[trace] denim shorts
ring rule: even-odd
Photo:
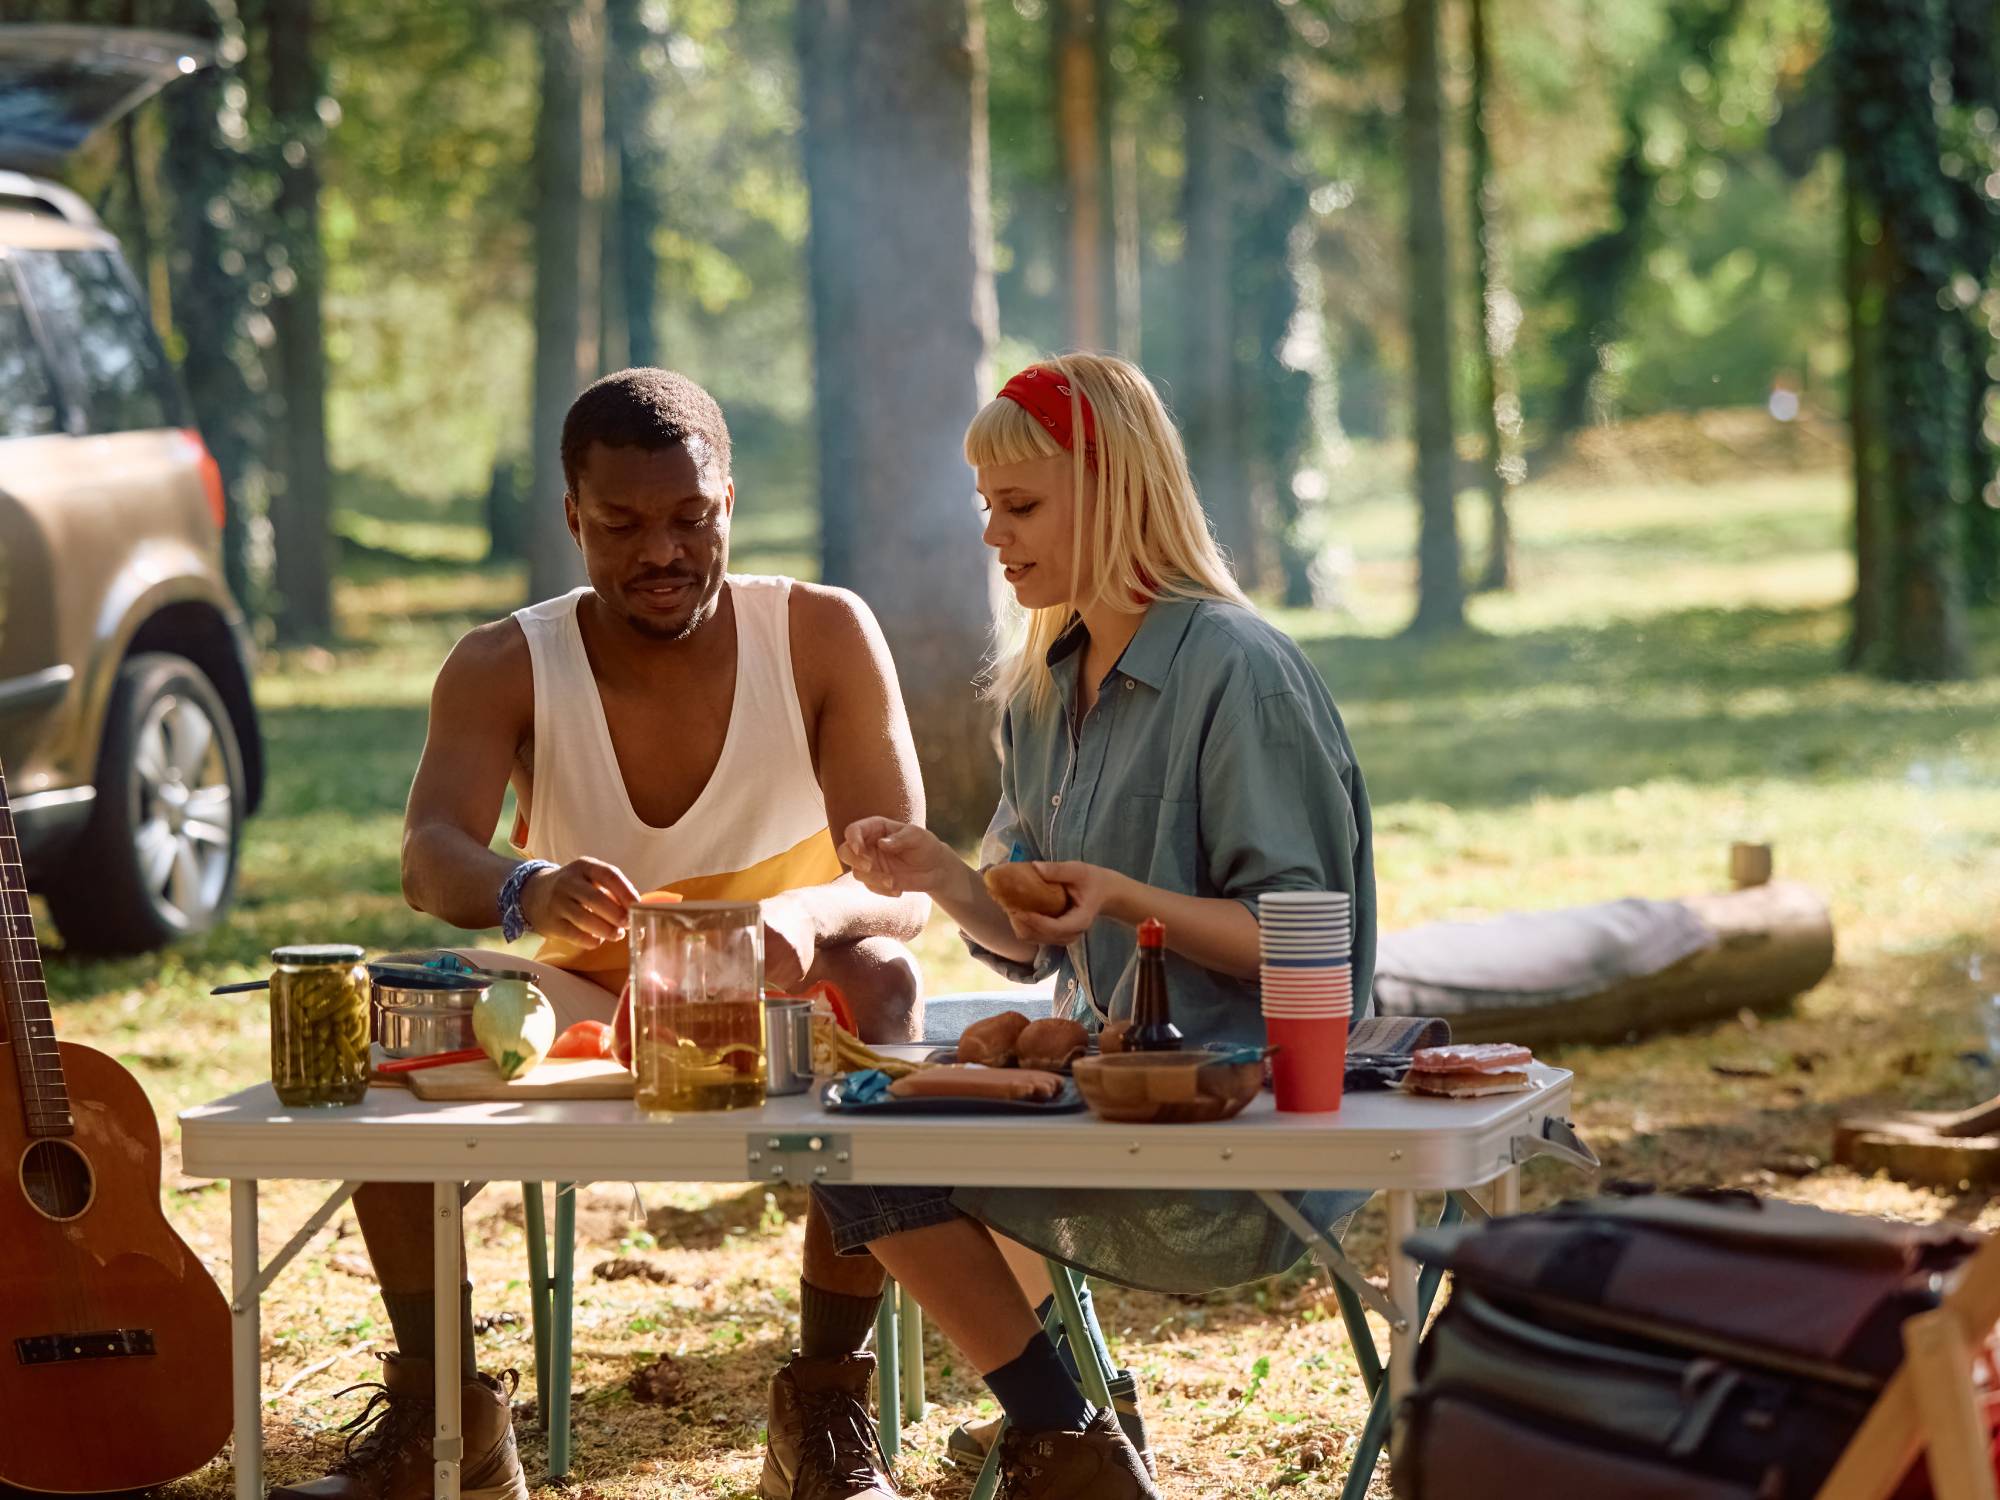
[[[951,1201],[953,1189],[938,1187],[813,1184],[810,1193],[828,1220],[835,1249],[841,1255],[864,1255],[870,1242],[893,1235],[934,1226],[965,1216]]]

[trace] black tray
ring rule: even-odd
[[[1062,1088],[1054,1098],[1043,1101],[1023,1101],[944,1097],[914,1098],[885,1097],[866,1104],[848,1103],[844,1097],[845,1077],[827,1082],[821,1093],[821,1104],[831,1112],[845,1113],[937,1115],[996,1114],[1025,1114],[1032,1115],[1072,1113],[1085,1110],[1086,1104],[1072,1079],[1064,1078]]]

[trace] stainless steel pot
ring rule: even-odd
[[[491,980],[461,974],[449,975],[413,968],[383,964],[371,967],[374,1038],[388,1058],[406,1058],[476,1047],[472,1024],[473,1007]]]
[[[804,1093],[812,1084],[812,1005],[809,1000],[773,999],[765,1002],[767,1045],[767,1097]]]

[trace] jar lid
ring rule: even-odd
[[[277,964],[299,966],[332,965],[351,965],[362,961],[364,951],[360,946],[347,944],[322,944],[285,946],[271,950],[270,959]]]

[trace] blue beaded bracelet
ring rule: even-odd
[[[528,924],[520,906],[521,894],[528,880],[540,871],[559,868],[554,863],[546,860],[530,859],[517,864],[504,882],[498,897],[498,907],[503,938],[509,942],[515,941],[527,931]]]

